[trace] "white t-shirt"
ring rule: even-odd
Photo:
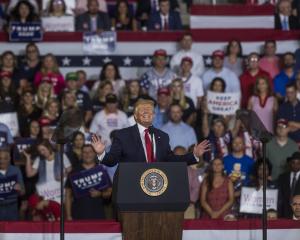
[[[223,69],[219,72],[218,73],[213,70],[212,68],[208,70],[204,73],[202,77],[203,81],[203,86],[205,91],[207,91],[212,81],[215,77],[219,77],[223,78],[226,84],[226,87],[225,92],[230,93],[240,93],[241,91],[240,86],[240,82],[235,73],[225,67],[223,67]]]
[[[201,76],[205,70],[205,67],[203,57],[202,55],[198,53],[191,50],[187,51],[181,50],[176,53],[173,56],[170,62],[170,66],[173,71],[177,74],[179,74],[180,69],[181,61],[183,57],[190,57],[193,61],[193,66],[191,70],[191,71],[194,75]]]
[[[189,97],[193,100],[194,105],[197,106],[197,98],[200,97],[204,96],[203,83],[202,79],[198,77],[195,75],[190,75],[190,77],[184,78],[182,76],[183,84],[184,82],[184,87],[185,95]]]
[[[54,162],[56,161],[52,160],[50,161],[46,160],[45,163],[46,161],[46,182],[54,181],[58,181],[55,179],[54,168]],[[67,168],[71,166],[70,162],[67,156],[64,154],[63,156],[64,168]],[[38,170],[40,162],[40,157],[37,157],[34,161],[32,168]]]
[[[129,126],[128,119],[127,115],[122,111],[118,110],[117,113],[109,113],[107,114],[105,110],[102,110],[95,115],[92,121],[90,128],[90,132],[97,134],[97,135],[101,136],[101,140],[105,143],[106,147],[110,146],[111,144],[110,136],[109,136],[112,131],[115,130],[121,129]]]

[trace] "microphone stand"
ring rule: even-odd
[[[64,209],[65,211],[64,204],[64,163],[63,159],[64,151],[64,144],[58,144],[60,160],[60,176],[61,174],[60,183],[61,201],[61,206],[60,211],[61,209],[60,216],[60,240],[64,240],[64,235],[65,231],[64,230],[64,221],[65,223],[64,216]]]

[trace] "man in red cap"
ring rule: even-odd
[[[163,49],[159,49],[154,52],[153,57],[153,67],[151,67],[148,71],[143,74],[140,83],[142,89],[145,94],[149,94],[152,98],[156,99],[157,90],[160,88],[166,87],[171,84],[172,80],[174,79],[176,75],[166,66],[167,64],[167,52]]]
[[[155,107],[154,108],[154,112],[155,116],[153,122],[153,126],[159,129],[168,121],[168,114],[169,106],[171,102],[170,91],[168,88],[159,88],[157,92],[157,103]]]
[[[193,61],[192,58],[188,57],[183,57],[180,64],[181,70],[180,72],[182,81],[184,85],[185,95],[189,97],[193,100],[194,105],[199,109],[201,105],[201,101],[204,94],[203,86],[203,82],[201,78],[194,74],[192,74]]]
[[[181,64],[183,58],[188,57],[192,59],[193,63],[192,70],[191,68],[191,73],[195,75],[200,76],[202,75],[205,69],[205,67],[203,57],[201,54],[192,49],[192,45],[193,41],[192,35],[190,32],[185,32],[180,40],[180,50],[176,53],[173,56],[170,62],[170,66],[173,71],[177,74],[181,73],[180,72]]]
[[[224,59],[225,53],[221,50],[217,50],[212,53],[212,67],[203,74],[203,82],[205,91],[207,91],[209,88],[212,81],[215,77],[220,77],[225,81],[226,85],[225,92],[236,93],[240,93],[240,82],[235,73],[224,66]]]

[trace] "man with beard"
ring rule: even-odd
[[[281,72],[274,78],[274,93],[275,91],[277,97],[282,100],[286,95],[286,92],[285,92],[287,84],[295,82],[296,73],[294,69],[295,63],[295,58],[294,54],[290,52],[286,52],[283,56],[283,68]]]

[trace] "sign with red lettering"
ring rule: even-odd
[[[236,111],[240,108],[240,94],[238,93],[218,93],[210,91],[208,91],[207,94],[207,106],[210,113],[220,115],[234,115]]]

